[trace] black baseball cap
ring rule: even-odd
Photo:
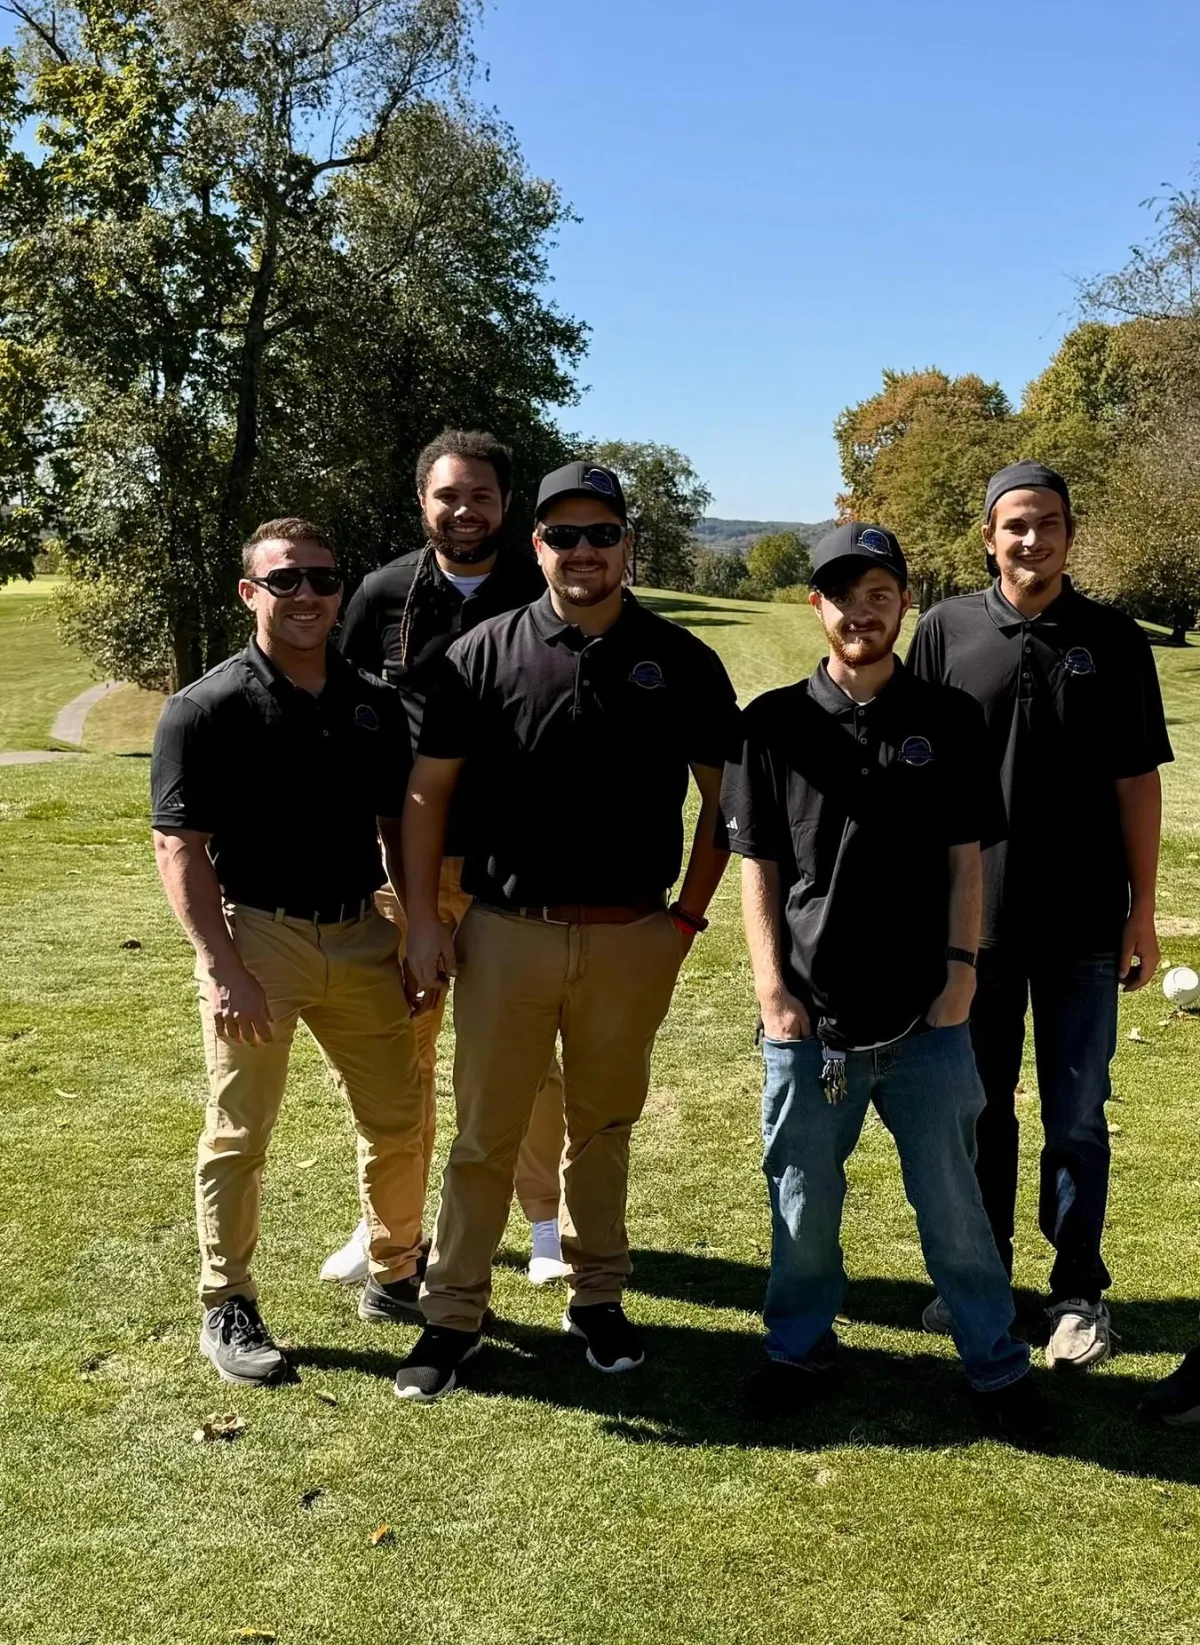
[[[539,487],[534,518],[540,521],[549,507],[562,498],[573,496],[591,497],[601,501],[618,514],[623,521],[627,519],[627,509],[619,478],[612,470],[585,460],[577,460],[554,471],[543,478]]]
[[[985,496],[984,519],[990,520],[993,508],[1000,498],[1009,491],[1021,489],[1049,489],[1061,498],[1069,523],[1071,514],[1069,489],[1063,477],[1055,471],[1033,460],[1022,459],[1001,469],[989,480]]]
[[[849,522],[838,527],[819,542],[813,552],[811,583],[819,592],[832,575],[860,575],[872,565],[884,567],[895,575],[904,590],[908,585],[907,565],[897,537],[885,528],[871,523]]]

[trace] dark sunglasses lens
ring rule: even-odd
[[[342,586],[342,578],[340,572],[334,569],[317,568],[306,571],[307,579],[312,590],[317,596],[330,596],[338,592]]]
[[[318,596],[328,596],[338,592],[342,585],[341,573],[331,568],[282,568],[270,572],[264,581],[269,591],[275,597],[289,597],[296,594],[306,578],[313,593]]]
[[[590,545],[596,548],[609,548],[617,546],[624,534],[623,528],[615,523],[604,523],[585,528],[585,534]]]
[[[551,525],[543,527],[541,533],[542,539],[547,545],[556,550],[568,550],[577,546],[582,536],[582,528],[569,525]]]
[[[595,548],[612,548],[620,542],[624,534],[623,528],[614,522],[597,524],[585,527],[561,524],[543,527],[541,535],[548,546],[559,551],[571,550],[578,546],[581,538],[586,537],[589,545]]]

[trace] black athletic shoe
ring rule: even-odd
[[[1180,1427],[1200,1424],[1200,1345],[1191,1349],[1177,1368],[1152,1388],[1140,1406],[1141,1413],[1147,1417],[1173,1427]]]
[[[1040,1447],[1053,1447],[1059,1439],[1058,1423],[1052,1405],[1027,1374],[1018,1380],[999,1389],[988,1391],[972,1390],[971,1399],[977,1414],[992,1434],[1013,1444]]]
[[[468,1332],[442,1327],[430,1326],[425,1329],[411,1352],[402,1362],[395,1379],[394,1390],[398,1398],[430,1403],[452,1391],[456,1385],[458,1369],[468,1359],[478,1352],[481,1342],[481,1332]]]
[[[835,1378],[831,1362],[796,1364],[769,1358],[748,1380],[743,1397],[748,1414],[758,1420],[770,1420],[797,1414],[828,1394],[834,1386]]]
[[[419,1282],[424,1279],[433,1240],[429,1237],[425,1237],[421,1243],[418,1254],[415,1272],[415,1277]]]
[[[589,1305],[570,1305],[563,1314],[562,1330],[587,1342],[586,1360],[594,1368],[605,1373],[625,1372],[641,1365],[645,1356],[638,1333],[625,1315],[621,1305],[615,1302]]]
[[[212,1364],[225,1382],[244,1386],[264,1386],[279,1380],[288,1370],[285,1355],[272,1341],[254,1301],[238,1295],[206,1311],[199,1341],[200,1351]]]
[[[360,1318],[370,1321],[410,1324],[423,1318],[420,1302],[420,1280],[414,1275],[397,1281],[381,1283],[369,1275],[359,1301],[358,1310]]]

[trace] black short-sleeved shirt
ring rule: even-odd
[[[1024,619],[994,584],[986,591],[946,600],[921,617],[908,659],[912,672],[968,691],[983,707],[991,749],[1001,773],[1008,819],[1007,840],[984,854],[984,945],[1017,945],[1060,954],[1114,950],[1129,908],[1129,879],[1115,786],[1119,778],[1141,775],[1172,759],[1155,664],[1147,638],[1131,617],[1079,594],[1066,579],[1063,592],[1038,618]]]
[[[980,710],[965,694],[914,678],[898,661],[892,678],[870,703],[858,705],[831,680],[824,661],[809,680],[766,693],[743,710],[741,754],[726,767],[721,806],[732,851],[778,864],[783,898],[781,940],[786,986],[803,1002],[824,1043],[844,1049],[882,1044],[903,1035],[921,1018],[945,985],[949,900],[949,847],[977,841],[987,845],[1003,830],[1003,813],[998,779],[989,759]]]
[[[375,818],[401,814],[412,757],[404,710],[396,693],[380,680],[350,665],[332,646],[327,653],[327,682],[319,697],[294,686],[251,639],[249,646],[167,700],[156,732],[151,770],[153,828],[192,830],[210,835],[208,850],[226,898],[267,909],[285,907],[300,913],[326,909],[370,895],[384,880]]]
[[[648,611],[626,592],[622,613],[608,632],[590,639],[557,617],[548,594],[524,610],[483,623],[451,647],[428,703],[419,747],[423,755],[464,760],[470,799],[463,888],[498,906],[566,904],[628,905],[663,894],[680,873],[683,850],[682,810],[691,763],[720,770],[730,749],[736,715],[734,690],[717,655],[687,630]]]

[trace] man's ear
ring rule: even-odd
[[[238,588],[239,596],[248,609],[255,610],[255,598],[257,591],[256,585],[244,577],[239,579]]]
[[[512,501],[512,490],[502,498],[502,513],[507,515]]]
[[[912,605],[912,593],[910,588],[906,587],[901,594],[901,602],[902,616],[908,612]]]
[[[815,589],[810,589],[808,597],[808,602],[813,609],[819,613],[822,597],[819,591]]]

